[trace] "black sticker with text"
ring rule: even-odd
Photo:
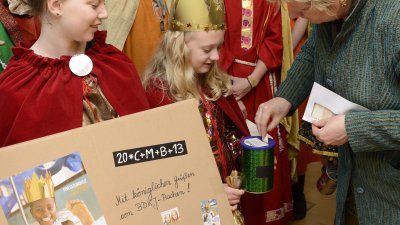
[[[151,161],[161,159],[179,156],[187,154],[187,150],[185,141],[177,141],[179,142],[174,142],[163,144],[156,145],[124,150],[115,152],[113,152],[113,155],[115,166],[116,167],[127,165],[134,164]]]

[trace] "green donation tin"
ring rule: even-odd
[[[243,185],[244,190],[251,193],[259,193],[261,194],[272,190],[274,178],[274,149],[276,142],[272,139],[268,139],[268,143],[262,141],[261,136],[251,136],[242,139],[240,143],[243,148],[243,172],[244,176]]]

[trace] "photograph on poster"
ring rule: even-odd
[[[203,222],[204,225],[220,225],[220,219],[217,201],[216,199],[208,199],[210,200],[205,200],[201,201],[201,210],[202,214]]]
[[[163,225],[168,225],[176,223],[181,220],[181,216],[179,212],[178,208],[175,208],[171,209],[161,212],[161,216],[163,223]]]
[[[15,175],[11,174],[7,177],[0,178],[0,204],[8,222],[8,225],[79,225],[107,225],[93,191],[92,186],[87,175],[79,153],[76,152],[69,155],[62,157],[27,170]]]

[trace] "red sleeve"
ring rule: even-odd
[[[234,62],[235,58],[235,55],[229,50],[229,46],[227,46],[227,42],[224,42],[224,43],[221,48],[219,53],[220,57],[218,63],[220,67],[223,71],[228,71],[228,70]],[[225,35],[226,36],[227,35],[227,31],[225,34]],[[225,37],[225,39],[226,40],[228,39]]]
[[[227,97],[220,97],[216,102],[219,106],[224,112],[232,121],[240,131],[241,132],[243,136],[249,136],[250,134],[246,123],[242,113],[238,105],[236,99],[232,96],[234,95],[231,95]]]
[[[150,84],[146,89],[146,93],[147,99],[150,105],[150,108],[154,108],[166,105],[173,103],[166,90],[162,90],[161,88],[155,86],[157,86],[158,85]]]
[[[282,28],[282,22],[280,8],[273,4],[268,6],[270,9],[268,17],[268,21],[263,31],[264,33],[264,39],[260,46],[259,53],[259,57],[264,63],[267,66],[268,70],[276,70],[280,67],[282,63],[283,51]]]
[[[219,52],[219,57],[218,63],[220,67],[223,71],[228,71],[234,62],[235,58],[237,57],[236,54],[235,49],[232,49],[236,40],[237,33],[236,26],[240,26],[241,22],[237,23],[238,21],[231,19],[231,17],[236,18],[240,15],[236,15],[237,11],[236,11],[234,6],[239,3],[233,2],[226,2],[225,5],[225,19],[227,28],[225,31],[224,37],[224,41]]]

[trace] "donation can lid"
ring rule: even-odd
[[[275,147],[276,143],[274,139],[270,138],[268,139],[268,143],[267,143],[263,141],[262,140],[261,136],[251,136],[243,138],[240,141],[241,146],[245,149],[243,150],[265,150],[272,149]]]

